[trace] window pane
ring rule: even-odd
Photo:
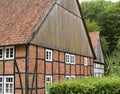
[[[13,55],[13,48],[10,48],[10,56],[12,59]]]
[[[48,59],[48,50],[46,53],[46,59]]]
[[[2,82],[2,78],[0,78],[0,82]]]
[[[9,58],[9,49],[6,49],[6,58]]]
[[[13,84],[10,84],[10,89],[14,88],[13,87]]]
[[[6,93],[9,93],[9,84],[6,84]]]
[[[3,49],[0,49],[0,58],[3,58]]]
[[[0,84],[0,94],[2,94],[2,84]]]
[[[48,53],[49,60],[51,60],[51,52]]]
[[[6,82],[9,82],[9,78],[6,78]]]

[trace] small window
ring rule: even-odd
[[[45,84],[46,94],[48,94],[47,91],[47,86],[52,84],[52,76],[46,76],[45,79]]]
[[[84,66],[88,66],[88,60],[85,56],[84,59]]]
[[[5,47],[5,59],[13,59],[14,57],[14,47]]]
[[[65,63],[70,64],[75,64],[75,55],[70,54],[66,53],[65,56]]]
[[[76,79],[76,77],[75,76],[71,76],[71,79]]]
[[[70,54],[67,54],[66,52],[65,57],[65,62],[69,64],[70,62]]]
[[[6,76],[5,79],[5,85],[4,83],[5,87],[5,94],[13,94],[14,90],[14,81],[13,76],[9,77],[10,76]]]
[[[71,55],[71,64],[75,64],[75,55]]]
[[[3,48],[0,48],[0,60],[4,59],[3,58]]]
[[[45,57],[46,61],[52,61],[52,50],[50,50],[46,49]]]
[[[71,79],[70,76],[66,76],[66,80],[70,80]]]
[[[74,76],[66,76],[66,80],[70,80],[75,79],[77,78]]]

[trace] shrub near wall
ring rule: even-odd
[[[60,83],[55,83],[48,87],[48,94],[120,94],[120,78],[118,77],[110,77],[106,78],[91,78],[81,79],[68,81],[58,82]]]

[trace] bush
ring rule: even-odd
[[[110,77],[106,78],[93,78],[95,79],[91,78],[81,79],[68,81],[58,82],[60,83],[55,83],[48,87],[48,94],[120,94],[120,78],[118,77]]]

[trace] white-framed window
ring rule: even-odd
[[[70,64],[75,64],[76,60],[75,62],[75,55],[66,53],[65,56],[65,63]]]
[[[66,80],[70,80],[72,78],[70,76],[66,76]]]
[[[70,54],[66,53],[65,56],[65,62],[69,64],[70,64]]]
[[[71,60],[71,64],[75,64],[75,55],[72,55],[70,56]]]
[[[0,47],[0,60],[3,60],[3,47]]]
[[[12,46],[8,47],[5,47],[5,59],[14,59],[14,47]]]
[[[50,50],[46,49],[45,56],[45,60],[48,61],[52,61],[52,50]]]
[[[76,79],[76,76],[66,76],[66,80],[69,80]]]
[[[14,92],[14,80],[13,76],[5,76],[4,81],[5,81],[4,84],[4,90],[5,94],[13,94]]]
[[[45,79],[45,86],[46,94],[48,94],[47,91],[47,86],[52,84],[52,76],[48,75],[50,76],[46,76]]]
[[[4,91],[4,94],[14,94],[14,77],[12,76],[0,76],[0,94],[3,94]]]
[[[84,57],[84,66],[88,66],[88,61],[87,57]]]

